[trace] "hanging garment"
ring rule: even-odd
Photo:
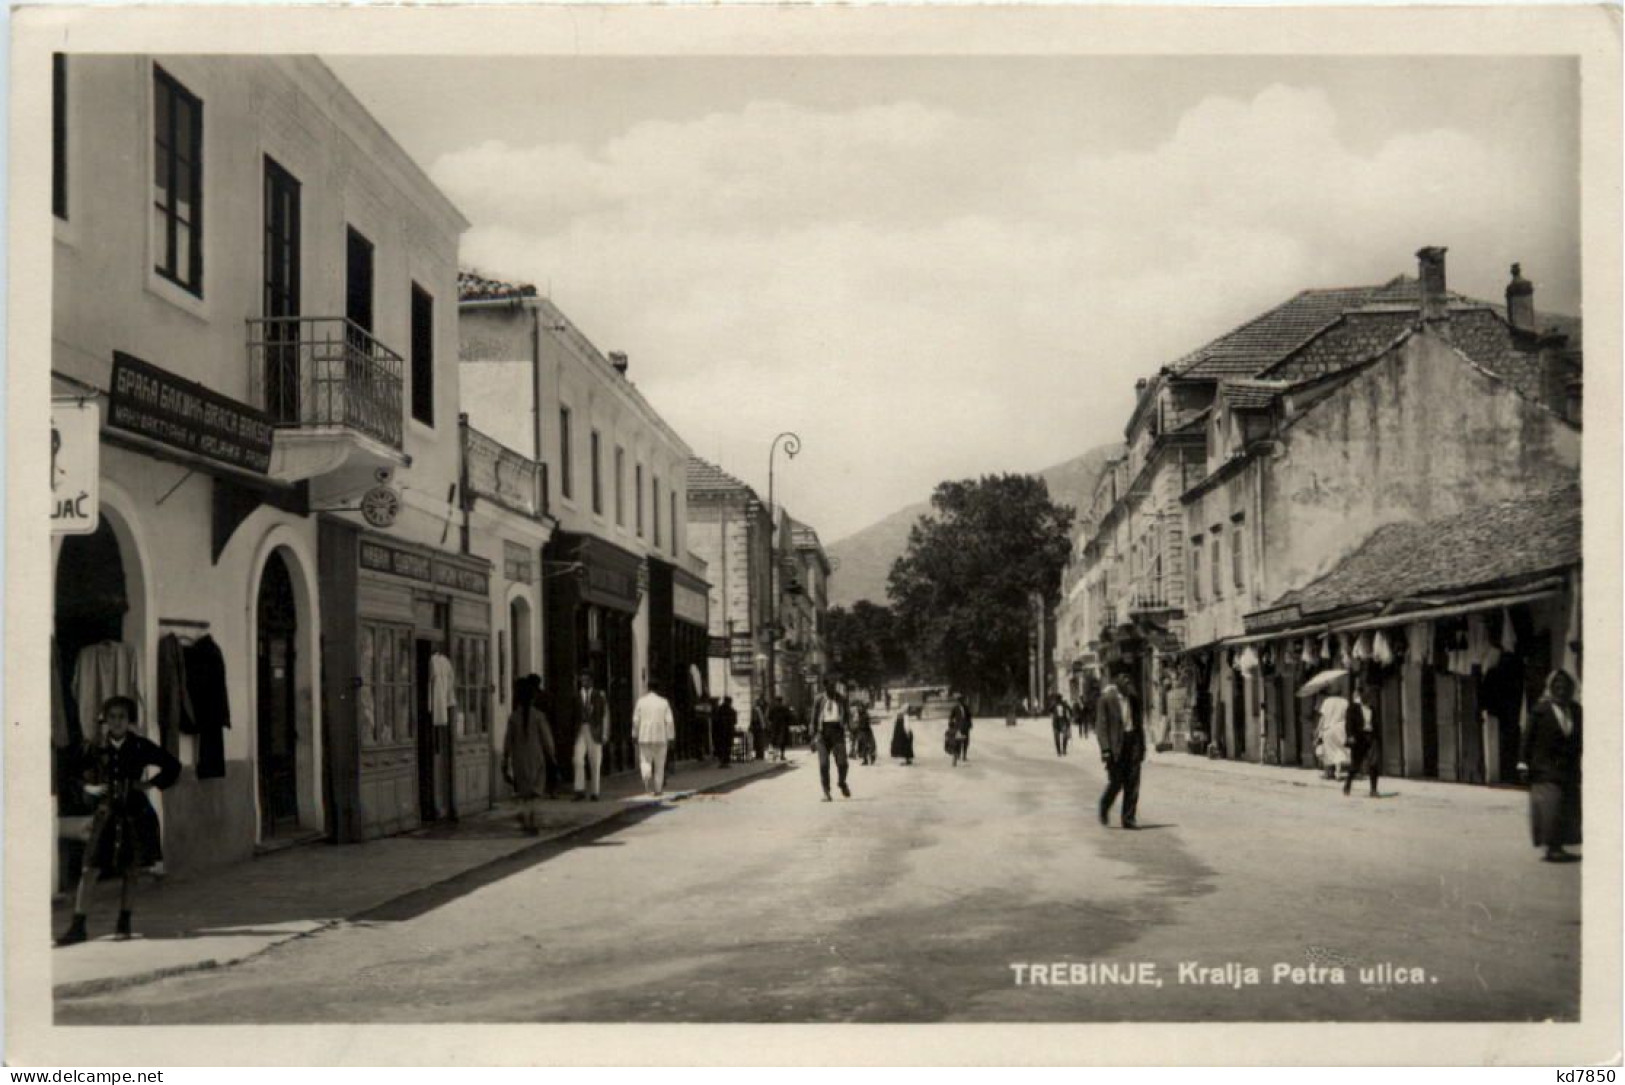
[[[1518,642],[1514,626],[1514,621],[1510,609],[1505,609],[1502,616],[1502,627],[1499,645],[1502,652],[1510,654],[1516,652],[1518,646]]]
[[[1411,625],[1407,639],[1417,663],[1424,667],[1431,666],[1435,657],[1435,635],[1431,623],[1421,622]]]
[[[170,633],[161,639],[158,646],[157,709],[157,726],[160,745],[171,754],[178,754],[180,734],[195,734],[197,730],[187,683],[184,648],[178,636]]]
[[[1251,674],[1258,671],[1260,664],[1260,660],[1258,655],[1250,645],[1245,647],[1236,662],[1236,667],[1245,674]]]
[[[1394,654],[1389,641],[1384,631],[1378,630],[1372,639],[1371,652],[1371,659],[1380,666],[1384,667],[1391,666],[1394,662]]]
[[[1372,658],[1371,651],[1371,637],[1369,633],[1362,633],[1355,639],[1351,653],[1351,659],[1355,662],[1363,662]]]
[[[93,737],[99,733],[98,721],[103,703],[112,696],[128,696],[140,703],[138,684],[138,666],[133,648],[117,641],[107,641],[81,649],[76,662],[73,683],[74,697],[78,706],[81,734]],[[141,719],[136,729],[143,730],[147,720]]]
[[[429,698],[432,724],[443,727],[450,722],[451,710],[457,706],[455,694],[455,674],[451,660],[441,652],[435,652],[430,661]]]
[[[231,721],[225,662],[221,651],[211,637],[205,635],[183,651],[187,695],[192,708],[193,731],[198,737],[196,768],[199,779],[225,776],[224,744],[223,731],[231,726]]]
[[[1307,667],[1313,667],[1319,660],[1319,654],[1317,650],[1317,643],[1314,638],[1305,638],[1303,643],[1302,662]]]
[[[76,727],[71,726],[65,703],[65,691],[62,683],[59,650],[53,635],[50,642],[50,700],[52,745],[62,750],[78,744],[79,736],[75,735]]]

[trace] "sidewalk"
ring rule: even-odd
[[[193,875],[172,876],[157,883],[143,877],[137,888],[134,911],[135,939],[118,943],[110,937],[117,915],[118,891],[114,882],[99,885],[88,920],[92,941],[52,951],[54,995],[70,997],[148,981],[166,975],[233,964],[289,941],[356,917],[399,919],[433,906],[435,898],[458,895],[457,883],[505,876],[569,845],[560,841],[596,828],[601,835],[695,794],[726,788],[779,770],[778,762],[750,761],[721,770],[709,762],[680,763],[662,800],[645,793],[636,772],[605,778],[601,802],[552,801],[541,804],[540,837],[520,834],[512,805],[503,805],[453,824],[436,824],[405,835],[351,845],[310,844]],[[53,938],[71,919],[71,900],[53,902]]]
[[[1247,778],[1280,786],[1311,787],[1340,791],[1342,782],[1325,779],[1320,770],[1293,765],[1280,765],[1222,759],[1210,759],[1203,755],[1173,750],[1148,753],[1146,765]],[[1379,794],[1385,799],[1423,800],[1427,802],[1474,803],[1492,807],[1508,806],[1521,807],[1527,803],[1527,790],[1517,786],[1456,783],[1437,779],[1381,776],[1379,782]],[[1367,786],[1365,777],[1355,780],[1355,794],[1363,794]]]

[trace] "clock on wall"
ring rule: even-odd
[[[400,508],[400,501],[396,491],[385,485],[378,485],[368,490],[362,497],[360,509],[367,522],[374,527],[387,528],[395,522]]]

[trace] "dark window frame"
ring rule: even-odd
[[[434,296],[414,280],[411,284],[410,321],[411,411],[413,419],[432,429],[435,425],[434,378],[435,359],[434,354]]]
[[[658,551],[662,546],[660,495],[660,481],[659,476],[652,476],[651,489],[652,524],[652,540],[654,548]]]
[[[68,199],[68,145],[67,109],[68,103],[67,74],[67,55],[57,51],[52,56],[53,61],[52,80],[52,133],[53,147],[52,170],[52,190],[53,216],[65,221],[69,220]]]
[[[645,533],[644,490],[644,466],[641,462],[635,465],[635,533],[638,538],[643,538]]]
[[[561,497],[568,500],[573,500],[574,496],[572,462],[572,412],[570,407],[561,405],[559,413],[560,437],[560,489]]]
[[[203,150],[203,101],[156,63],[153,67],[154,175],[162,171],[165,179],[163,193],[154,193],[153,204],[162,225],[162,236],[156,239],[160,250],[154,269],[160,276],[199,298],[203,296],[204,273],[203,254],[204,203]],[[187,170],[192,195],[190,220],[180,218],[177,181],[183,167]],[[190,132],[180,133],[177,128],[180,110],[175,107],[184,101],[193,122]],[[179,270],[179,252],[183,227],[188,251],[188,275],[182,276]],[[158,105],[160,96],[168,97],[168,131],[161,130]],[[183,135],[186,143],[184,155],[179,144]]]
[[[618,527],[624,528],[625,524],[624,492],[625,472],[625,450],[623,446],[617,445],[615,449],[614,468],[614,488],[615,522]]]
[[[602,457],[602,443],[600,431],[595,428],[590,431],[590,488],[591,504],[593,515],[603,516]]]

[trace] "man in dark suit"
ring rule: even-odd
[[[1108,824],[1111,805],[1122,794],[1121,823],[1124,829],[1136,829],[1140,771],[1145,752],[1145,741],[1142,708],[1132,689],[1132,683],[1128,674],[1120,674],[1102,693],[1098,704],[1097,735],[1109,782],[1099,802],[1099,818],[1102,825]]]
[[[720,768],[730,766],[737,722],[737,711],[734,709],[731,696],[725,696],[712,715],[712,746]]]
[[[849,763],[847,749],[847,739],[849,720],[849,709],[846,701],[837,691],[833,681],[826,680],[824,691],[815,701],[812,718],[814,741],[817,748],[824,801],[832,801],[830,790],[830,757],[834,756],[838,771],[838,785],[843,797],[851,797],[847,781]]]
[[[596,688],[591,670],[583,670],[580,677],[579,693],[576,701],[579,722],[573,754],[574,770],[574,800],[578,802],[588,799],[598,802],[600,789],[602,751],[607,735],[608,712],[607,699],[602,691]],[[590,794],[587,788],[590,775]]]

